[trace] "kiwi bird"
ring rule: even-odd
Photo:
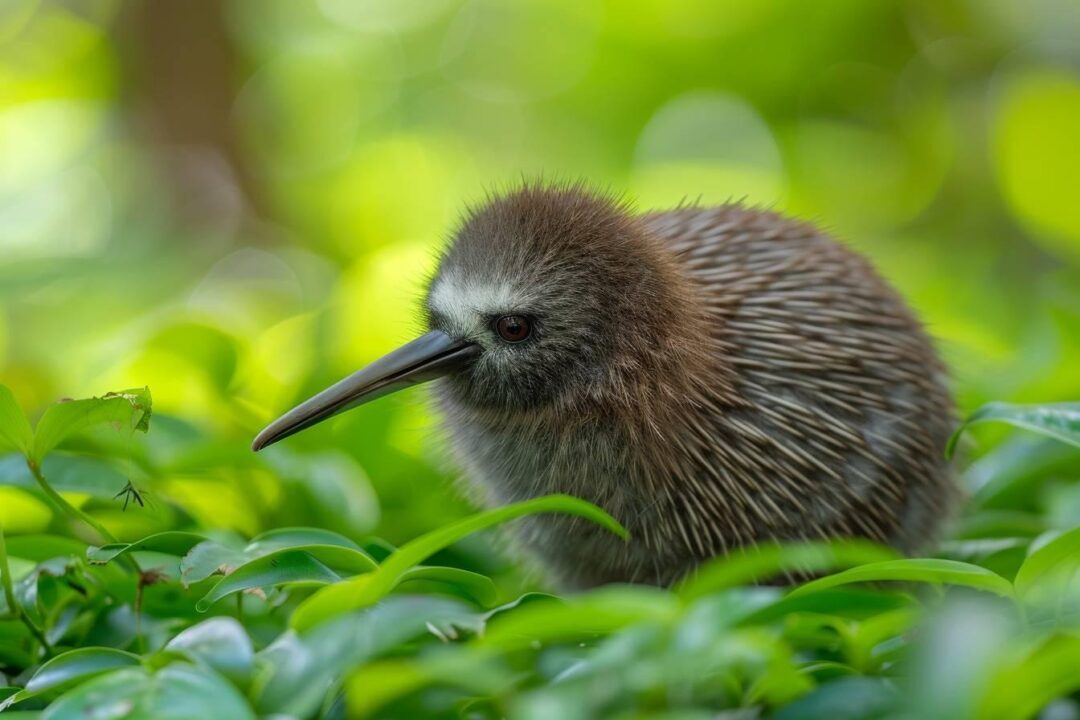
[[[599,505],[626,526],[632,538],[625,544],[581,518],[549,514],[528,518],[515,525],[516,542],[567,588],[586,587],[608,582],[671,584],[705,559],[766,540],[792,541],[842,537],[870,538],[911,553],[932,537],[945,517],[952,491],[944,450],[953,414],[944,369],[914,313],[866,260],[809,224],[737,204],[636,214],[623,202],[576,185],[529,186],[493,198],[469,212],[442,254],[423,303],[429,332],[300,405],[267,427],[253,442],[257,450],[356,405],[404,387],[438,378],[435,393],[455,455],[483,502],[497,505],[551,493],[569,493]]]

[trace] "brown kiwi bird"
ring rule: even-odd
[[[670,584],[710,557],[763,541],[862,537],[913,552],[936,534],[953,495],[944,450],[953,413],[944,370],[915,315],[864,259],[808,223],[736,204],[635,214],[626,204],[578,185],[528,185],[471,210],[443,253],[426,295],[426,316],[430,331],[293,409],[258,434],[255,451],[347,409],[407,386],[439,378],[436,395],[455,454],[486,503],[498,505],[551,493],[569,493],[601,506],[628,528],[631,538],[626,544],[581,518],[547,514],[518,521],[516,539],[566,587],[586,587],[608,582]]]

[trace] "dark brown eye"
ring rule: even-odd
[[[508,342],[513,343],[521,342],[529,337],[531,333],[531,328],[529,320],[525,316],[511,315],[498,318],[495,323],[495,327],[496,331],[502,339]]]

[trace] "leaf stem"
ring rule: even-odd
[[[24,612],[17,613],[19,619],[28,629],[34,636],[41,645],[46,657],[51,657],[53,654],[53,650],[43,630]]]
[[[117,543],[116,538],[100,523],[83,511],[71,504],[52,488],[45,478],[37,462],[28,459],[27,464],[36,481],[49,500],[62,512],[77,520],[81,521],[92,528],[106,541],[110,543]]]
[[[41,645],[47,656],[52,656],[52,649],[44,633],[28,615],[23,612],[15,597],[13,582],[8,560],[6,542],[2,527],[0,527],[0,582],[3,586],[4,597],[10,613],[16,619],[20,620],[28,629]]]
[[[52,488],[44,476],[39,465],[36,461],[27,458],[27,465],[38,484],[48,499],[58,510],[76,520],[81,521],[92,528],[108,543],[117,543],[117,539],[99,522],[85,512],[71,504]],[[127,556],[125,559],[133,570],[141,576],[142,570],[134,558]]]
[[[0,528],[0,583],[2,583],[4,596],[8,606],[9,611],[14,614],[18,614],[18,606],[16,602],[11,574],[9,566],[5,539],[2,526]]]
[[[140,653],[145,652],[142,630],[142,621],[141,619],[144,594],[144,578],[141,572],[138,575],[136,585],[136,593],[134,605],[135,625],[135,644],[136,650]]]

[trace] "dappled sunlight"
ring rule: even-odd
[[[47,529],[53,517],[52,509],[43,501],[33,497],[15,488],[9,487],[0,487],[0,522],[5,532],[13,534],[28,534],[41,532]]]
[[[800,202],[795,202],[798,209],[816,218],[828,217],[844,235],[887,230],[899,226],[913,219],[932,200],[936,188],[933,179],[922,178],[914,173],[906,149],[898,138],[850,124],[818,121],[801,123],[796,135],[798,148],[794,163],[798,169]]]
[[[658,110],[643,130],[634,152],[635,167],[632,193],[643,208],[660,208],[673,206],[682,202],[708,204],[742,201],[750,205],[783,206],[786,192],[784,170],[779,150],[768,125],[749,105],[737,98],[720,94],[696,92],[675,98]]]
[[[1075,208],[1080,179],[1080,145],[1077,141],[1077,129],[1080,125],[1080,75],[1070,74],[1062,70],[1043,69],[1019,73],[1007,73],[999,80],[997,113],[994,124],[995,165],[1004,196],[1020,221],[1032,229],[1036,240],[1068,258],[1080,258],[1080,215]]]
[[[325,202],[329,232],[336,245],[335,250],[346,257],[362,256],[364,252],[392,245],[422,241],[435,243],[443,236],[461,208],[463,187],[461,180],[470,163],[467,152],[447,137],[398,135],[360,147],[347,167],[335,177]]]
[[[337,299],[329,311],[332,325],[330,352],[335,360],[357,368],[418,334],[422,327],[422,296],[425,278],[433,271],[436,259],[434,247],[426,244],[409,244],[397,243],[370,254],[362,261],[356,262],[342,274]]]
[[[1060,720],[1080,718],[1080,406],[1080,4],[1073,0],[222,0],[210,2],[8,0],[0,3],[0,711],[17,718],[154,717],[307,718],[500,718]],[[948,393],[923,406],[937,376],[896,348],[919,342],[905,315],[898,345],[855,332],[888,320],[879,291],[847,264],[784,306],[764,292],[748,301],[784,343],[807,342],[794,309],[826,296],[830,320],[811,352],[750,360],[771,372],[842,373],[859,387],[850,398],[809,385],[772,393],[773,374],[757,410],[727,399],[709,411],[731,422],[712,457],[741,459],[736,470],[701,459],[714,496],[700,508],[678,481],[633,495],[636,468],[603,434],[612,412],[566,414],[580,445],[544,436],[548,402],[576,379],[589,399],[605,392],[603,368],[514,371],[473,417],[441,417],[430,386],[414,387],[343,413],[253,453],[255,433],[294,406],[429,330],[423,302],[442,250],[471,210],[520,185],[577,182],[624,200],[635,212],[736,202],[805,219],[868,259],[914,311],[948,369]],[[744,424],[753,413],[779,418],[818,392],[822,401],[790,426],[784,455],[829,458],[814,479],[869,473],[874,458],[833,453],[856,441],[881,445],[880,473],[904,474],[903,447],[928,424],[936,425],[956,458],[916,457],[960,486],[950,524],[906,558],[889,546],[831,538],[804,500],[833,492],[830,480],[763,509],[753,473],[784,484],[791,465],[760,450],[773,432]],[[641,566],[658,579],[677,565],[690,573],[667,588],[604,582],[599,588],[562,587],[531,556],[577,551],[590,573],[627,546],[641,549]],[[738,344],[726,314],[706,331],[663,303],[664,287],[613,283],[593,268],[588,281],[657,323],[693,329],[649,345],[649,359],[711,335]],[[690,515],[747,504],[753,536],[783,538],[743,548],[716,519],[701,566],[684,527],[664,525],[672,493]],[[486,264],[522,235],[594,229],[584,202],[570,224],[508,214],[468,261]],[[604,353],[601,332],[632,339],[640,321],[589,304],[588,293],[558,284],[596,327],[577,341],[590,359]],[[895,404],[931,408],[914,419],[873,409],[863,425],[837,425],[891,373],[906,378]],[[890,484],[880,493],[860,489],[854,522],[920,495]],[[478,351],[437,332],[423,363],[456,363]],[[472,287],[448,307],[483,316],[505,287]],[[553,323],[509,307],[481,321],[496,329],[509,319],[542,339]],[[628,403],[641,442],[670,442],[669,428]],[[550,490],[532,455],[565,459],[567,489]],[[409,356],[368,390],[377,394],[423,366]],[[757,281],[728,267],[712,269],[718,308],[728,284]],[[574,247],[542,257],[551,276],[586,257]],[[477,451],[452,423],[482,422],[492,444]],[[786,257],[770,257],[763,288],[787,284]],[[846,344],[870,347],[856,359],[814,353]],[[598,494],[593,471],[600,467],[619,480]],[[697,388],[679,412],[712,407]],[[536,403],[498,414],[519,390]],[[757,233],[731,214],[740,243]],[[785,536],[774,512],[800,518]]]
[[[471,0],[462,4],[447,29],[440,53],[442,72],[450,82],[481,99],[502,102],[521,102],[542,100],[570,89],[586,75],[597,54],[597,37],[603,11],[598,0],[524,0],[512,4],[489,0]]]
[[[459,4],[459,0],[402,0],[392,3],[387,3],[376,0],[319,0],[318,5],[328,18],[348,27],[367,32],[390,33],[414,30],[429,24]]]

